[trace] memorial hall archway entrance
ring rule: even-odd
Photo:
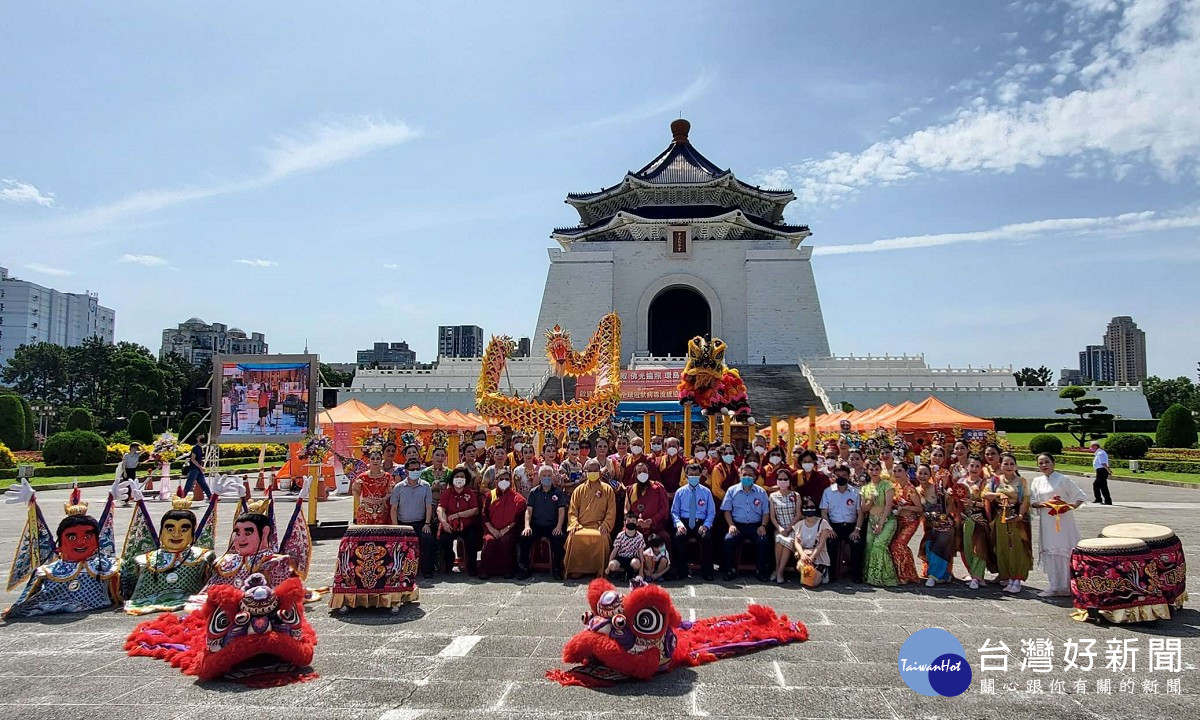
[[[705,297],[692,288],[684,286],[672,286],[658,293],[650,303],[647,320],[648,334],[648,348],[652,356],[686,356],[688,340],[697,335],[708,335],[712,332],[710,307]]]

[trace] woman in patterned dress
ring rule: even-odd
[[[925,522],[925,535],[922,545],[922,557],[925,562],[926,586],[933,587],[939,582],[947,582],[952,579],[952,563],[956,545],[956,524],[954,518],[953,496],[949,486],[951,482],[949,470],[939,470],[940,477],[935,479],[933,467],[923,464],[917,470]]]
[[[898,582],[902,584],[914,583],[919,581],[912,552],[909,543],[921,523],[923,512],[922,502],[919,491],[908,479],[908,464],[898,460],[893,466],[892,477],[896,478],[895,497],[895,513],[897,524],[896,534],[890,544],[889,548],[896,571]]]
[[[783,573],[792,559],[795,527],[798,519],[798,508],[799,496],[792,487],[792,472],[785,466],[777,469],[775,473],[775,486],[777,490],[769,495],[770,511],[770,520],[775,529],[775,554],[776,564],[773,578],[778,585],[785,583]]]
[[[368,469],[357,477],[352,483],[352,493],[356,501],[355,524],[364,525],[384,525],[390,523],[390,495],[394,482],[393,474],[384,471],[382,467],[382,452],[373,449],[368,456]]]
[[[1026,481],[1017,471],[1017,462],[1015,456],[1009,453],[1000,453],[1000,471],[990,479],[982,495],[983,499],[993,504],[992,530],[995,544],[994,548],[999,574],[999,580],[1005,583],[1004,592],[1019,593],[1032,567],[1031,540],[1029,522],[1029,491]]]
[[[861,490],[862,507],[867,513],[866,550],[864,560],[864,579],[869,584],[877,586],[894,586],[898,584],[895,566],[890,553],[889,545],[896,531],[896,520],[891,511],[894,503],[894,487],[890,480],[882,480],[882,464],[877,458],[871,458],[866,467],[870,481]]]
[[[989,566],[994,566],[987,506],[981,495],[986,483],[983,477],[983,460],[977,455],[971,455],[967,461],[967,475],[959,480],[956,490],[956,501],[961,502],[962,518],[961,553],[971,579],[968,586],[972,589],[977,589],[984,581],[984,575]]]

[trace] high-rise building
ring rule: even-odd
[[[383,342],[374,343],[373,349],[361,350],[357,351],[357,363],[359,367],[368,368],[393,369],[412,369],[416,363],[416,352],[410,349],[406,341],[389,343]]]
[[[213,356],[219,354],[268,354],[268,345],[262,332],[249,334],[238,328],[230,328],[220,323],[209,324],[197,317],[193,317],[175,327],[162,330],[162,345],[160,349],[160,357],[164,357],[170,353],[178,354],[195,366],[211,365]]]
[[[484,348],[483,331],[479,326],[469,325],[461,325],[457,326],[439,326],[438,335],[438,357],[462,358],[482,357]]]
[[[1147,369],[1145,337],[1144,331],[1138,328],[1130,316],[1117,316],[1108,324],[1104,338],[1104,346],[1113,352],[1114,358],[1115,381],[1122,383],[1140,383],[1148,376]]]
[[[1083,378],[1089,379],[1093,382],[1112,382],[1116,381],[1114,352],[1103,345],[1090,345],[1079,353],[1079,371]]]
[[[1064,386],[1079,385],[1084,383],[1086,376],[1081,370],[1075,369],[1063,368],[1060,372],[1060,377],[1057,384],[1061,387]]]
[[[66,347],[81,345],[87,338],[96,337],[109,344],[114,343],[115,311],[99,305],[97,293],[67,293],[9,276],[7,268],[0,267],[0,366],[4,365],[21,345],[47,342]]]
[[[516,357],[531,357],[531,339],[527,337],[520,337],[517,342],[517,348]]]

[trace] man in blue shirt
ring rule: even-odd
[[[674,528],[673,545],[674,562],[672,572],[673,579],[685,579],[690,577],[688,554],[688,542],[696,539],[701,551],[701,574],[706,581],[713,581],[712,543],[710,532],[716,516],[716,506],[711,490],[700,483],[703,470],[699,463],[691,462],[684,469],[686,481],[675,492],[671,508],[671,517]]]
[[[757,470],[746,463],[740,470],[740,483],[729,489],[720,507],[730,528],[724,540],[724,580],[731,581],[737,578],[737,554],[743,542],[754,542],[756,551],[756,576],[759,581],[767,582],[767,564],[771,541],[767,531],[770,517],[767,491],[755,483]]]

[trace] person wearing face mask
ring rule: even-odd
[[[636,467],[638,463],[646,463],[652,480],[660,481],[657,462],[651,457],[645,454],[641,438],[635,438],[630,445],[630,453],[625,459],[621,480],[623,487],[628,488],[637,482],[636,476],[637,472]]]
[[[518,565],[520,569],[517,579],[527,579],[532,575],[531,564],[531,552],[534,544],[543,538],[547,539],[551,547],[552,573],[555,580],[562,580],[565,537],[565,523],[567,511],[567,494],[561,489],[554,486],[553,479],[555,471],[551,465],[541,465],[537,473],[538,483],[527,499],[524,528],[519,539]]]
[[[770,447],[762,458],[762,462],[758,470],[758,474],[755,481],[770,492],[775,492],[776,476],[778,469],[788,467],[785,463],[783,451],[777,447]]]
[[[636,466],[636,483],[626,491],[625,510],[625,518],[634,520],[642,533],[647,536],[657,534],[669,539],[668,525],[670,505],[670,499],[663,485],[659,482],[651,479],[648,463],[642,462]]]
[[[601,481],[601,469],[599,461],[593,458],[584,465],[585,481],[572,491],[568,514],[568,532],[564,562],[564,571],[568,578],[577,577],[583,574],[602,575],[605,569],[610,548],[610,534],[616,521],[616,493],[610,485]]]
[[[467,442],[460,445],[460,452],[461,462],[455,469],[464,469],[467,473],[468,485],[474,490],[478,491],[482,482],[483,466],[476,461],[477,451],[473,443]]]
[[[524,433],[517,431],[512,434],[509,444],[510,450],[507,454],[507,464],[509,468],[514,468],[520,465],[523,461],[522,449],[529,444]]]
[[[708,459],[707,446],[704,442],[694,441],[692,449],[692,459],[703,466]]]
[[[739,482],[739,467],[732,445],[727,443],[720,446],[719,451],[718,462],[713,465],[710,476],[711,480],[711,487],[714,497],[718,503],[723,502],[726,492]]]
[[[517,565],[517,537],[520,531],[519,525],[525,513],[527,503],[520,493],[512,489],[511,472],[501,468],[496,474],[496,487],[485,496],[482,513],[484,533],[479,565],[479,578],[485,580],[494,575],[510,579],[515,576]]]
[[[389,513],[393,525],[408,525],[418,535],[420,546],[420,562],[424,576],[431,579],[433,573],[435,548],[434,529],[432,524],[433,512],[433,498],[430,484],[419,478],[420,462],[416,460],[411,460],[406,463],[406,478],[393,486],[390,493]]]
[[[468,472],[462,468],[456,468],[451,474],[451,489],[441,494],[437,513],[439,521],[439,542],[441,550],[443,572],[457,571],[454,564],[455,552],[454,546],[456,541],[462,541],[467,572],[473,576],[476,572],[476,557],[481,536],[479,522],[479,496],[469,485]]]
[[[863,518],[860,493],[859,489],[851,485],[849,466],[839,466],[835,471],[835,484],[824,491],[819,507],[823,518],[828,522],[835,535],[828,540],[831,560],[831,580],[862,581],[863,559],[862,534],[860,528]]]
[[[770,540],[767,530],[770,522],[769,513],[769,502],[766,490],[755,483],[757,471],[748,464],[741,468],[739,484],[728,490],[720,506],[729,528],[724,539],[724,580],[729,581],[736,579],[738,574],[738,552],[744,542],[751,542],[755,545],[756,561],[756,577],[764,582],[768,579],[767,568]]]
[[[825,490],[832,484],[831,477],[817,467],[818,456],[814,451],[805,449],[801,454],[796,481],[797,489],[803,497],[811,499],[815,505],[819,506]]]
[[[618,533],[614,539],[605,574],[611,575],[624,572],[624,581],[628,582],[633,577],[641,574],[642,564],[642,554],[646,546],[644,536],[639,530],[635,520],[631,518],[626,522],[624,532]]]
[[[830,562],[827,546],[830,539],[834,537],[834,533],[828,522],[818,514],[819,510],[809,498],[802,498],[802,518],[794,527],[794,550],[797,557],[796,567],[801,576],[801,583],[807,587],[816,587],[827,581]]]
[[[770,519],[775,531],[775,555],[776,563],[773,578],[777,584],[784,584],[783,574],[792,557],[794,537],[793,530],[798,518],[797,512],[800,496],[792,488],[790,470],[786,466],[777,468],[774,485],[777,491],[770,494]]]
[[[681,451],[680,442],[676,437],[667,437],[664,442],[664,449],[661,455],[656,459],[656,466],[659,476],[658,480],[668,494],[674,493],[679,487],[683,471],[686,464],[686,459]]]
[[[472,442],[476,450],[479,459],[487,458],[487,454],[484,452],[487,446],[487,434],[486,429],[481,426],[475,430],[472,436]]]
[[[650,441],[650,455],[653,460],[659,459],[664,454],[664,440],[662,436],[658,435],[652,435]]]
[[[709,581],[713,580],[713,570],[711,532],[716,516],[716,504],[711,490],[701,483],[703,468],[699,463],[692,462],[685,468],[685,484],[676,491],[671,504],[671,519],[675,529],[673,541],[673,555],[677,559],[673,575],[677,580],[690,577],[688,558],[688,543],[694,539],[699,545],[701,552],[700,568],[703,578]]]

